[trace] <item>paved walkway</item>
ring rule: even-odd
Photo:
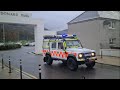
[[[120,66],[120,57],[116,57],[108,56],[103,56],[101,59],[101,56],[97,56],[98,61],[97,59],[96,62],[106,64],[118,66]]]
[[[2,64],[0,62],[0,79],[20,79],[20,74],[19,70],[13,69],[12,68],[12,73],[9,73],[9,68],[5,66],[4,67],[2,70]],[[33,79],[33,78],[25,74],[22,74],[22,79]]]

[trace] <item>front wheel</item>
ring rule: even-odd
[[[86,66],[89,68],[93,68],[95,65],[95,61],[90,61],[92,62],[86,62]]]
[[[46,55],[46,60],[45,60],[48,65],[51,65],[53,62],[53,60],[50,55]]]
[[[64,61],[63,59],[62,64],[66,66],[67,65],[67,61],[65,59]]]
[[[68,58],[67,63],[68,68],[72,71],[76,71],[78,69],[78,65],[76,60],[73,58]]]

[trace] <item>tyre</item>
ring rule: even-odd
[[[67,61],[65,59],[64,61],[63,59],[62,64],[66,66],[67,65]]]
[[[44,57],[43,60],[43,62],[46,62],[46,57]]]
[[[76,60],[75,59],[70,57],[69,59],[68,57],[67,63],[67,67],[72,71],[76,71],[78,69],[78,65]]]
[[[51,65],[53,62],[53,60],[50,55],[46,55],[46,59],[45,60],[48,65]]]
[[[86,66],[89,68],[93,68],[95,65],[95,61],[90,61],[92,62],[86,62]]]

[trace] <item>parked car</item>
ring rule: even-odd
[[[22,46],[22,43],[18,42],[15,44],[18,44]]]
[[[29,43],[25,43],[24,46],[29,46]]]
[[[29,46],[35,46],[35,42],[31,42],[33,43],[29,43]]]

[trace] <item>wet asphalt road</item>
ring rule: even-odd
[[[1,55],[4,54],[4,61],[7,65],[8,63],[9,57],[10,55],[11,64],[12,62],[12,67],[19,68],[19,60],[22,59],[22,61],[23,71],[28,73],[38,78],[39,78],[39,66],[37,65],[41,64],[42,66],[42,79],[81,79],[83,75],[86,79],[120,79],[120,67],[108,65],[100,64],[96,63],[95,67],[92,69],[87,69],[85,65],[80,65],[77,71],[73,72],[75,71],[70,71],[67,67],[63,65],[61,61],[54,61],[52,65],[53,66],[50,66],[44,63],[43,61],[43,57],[40,55],[35,55],[32,53],[30,53],[34,51],[34,47],[23,47],[20,49],[5,51],[0,51],[0,62],[1,60]]]

